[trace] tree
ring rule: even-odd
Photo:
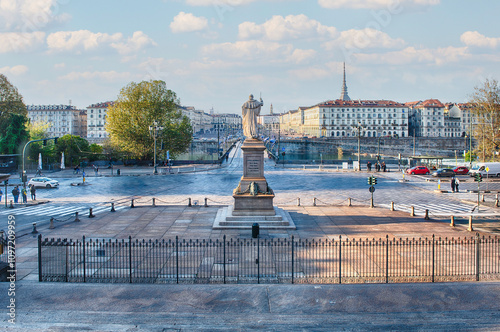
[[[71,165],[78,164],[83,160],[87,159],[89,151],[90,150],[88,141],[78,136],[68,134],[59,138],[56,147],[56,152],[59,156],[63,151],[65,155],[65,165]]]
[[[52,157],[54,148],[53,144],[48,144],[47,146],[43,146],[43,143],[39,142],[34,142],[29,145],[27,149],[27,156],[28,160],[37,161],[40,152],[44,156],[48,156]],[[44,139],[49,137],[48,130],[51,124],[47,122],[37,121],[39,122],[32,122],[28,124],[28,128],[29,136],[30,140]]]
[[[475,87],[475,92],[471,95],[472,113],[475,117],[474,124],[474,137],[477,142],[477,152],[483,162],[489,159],[494,160],[499,157],[496,155],[500,150],[500,88],[497,80],[492,80],[486,79],[482,85]]]
[[[110,134],[111,142],[136,158],[149,159],[153,157],[154,143],[154,138],[149,129],[156,120],[164,129],[159,132],[157,149],[160,150],[160,143],[163,139],[164,151],[169,150],[172,156],[183,152],[188,148],[192,138],[192,128],[188,118],[182,115],[177,106],[179,101],[174,92],[167,89],[165,82],[161,81],[144,81],[139,83],[132,82],[121,90],[116,103],[107,110],[106,129]]]
[[[16,87],[13,86],[4,75],[0,74],[0,154],[11,154],[20,153],[21,145],[28,140],[28,133],[26,128],[27,120],[27,110],[22,97],[19,93]]]

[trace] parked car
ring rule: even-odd
[[[411,168],[406,171],[407,174],[416,175],[425,175],[430,174],[430,173],[429,169],[425,166],[416,166]]]
[[[454,168],[453,167],[453,172],[454,170],[455,174],[460,175],[467,175],[469,171],[469,169],[467,167],[463,166],[458,166]]]
[[[454,169],[446,168],[441,168],[432,173],[432,176],[437,177],[452,177],[456,175],[456,173],[452,170]]]
[[[56,188],[59,186],[59,182],[55,180],[45,177],[36,177],[29,180],[28,185],[29,187],[33,186],[36,188]]]

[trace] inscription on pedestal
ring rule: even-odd
[[[250,159],[248,160],[247,161],[246,168],[247,174],[258,175],[256,176],[260,175],[260,160],[258,159]]]

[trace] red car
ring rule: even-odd
[[[416,166],[411,168],[406,171],[407,174],[416,175],[426,175],[430,174],[430,172],[428,168],[424,166]]]
[[[454,170],[455,174],[462,175],[467,175],[469,171],[469,169],[467,167],[463,166],[458,166],[454,168],[453,167],[453,172]]]

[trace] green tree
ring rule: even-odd
[[[5,154],[10,154],[21,153],[22,144],[28,141],[28,134],[26,126],[28,121],[27,116],[27,110],[22,97],[19,93],[16,87],[13,86],[4,75],[0,74],[0,153]]]
[[[63,151],[65,155],[65,165],[78,165],[82,161],[86,160],[90,151],[89,145],[88,141],[84,139],[79,136],[71,135],[67,134],[59,138],[56,147],[56,154],[60,156]]]
[[[179,101],[174,91],[168,90],[164,81],[145,81],[138,83],[132,82],[121,90],[116,103],[107,110],[106,129],[110,134],[110,138],[112,143],[136,158],[149,159],[153,157],[154,143],[154,138],[149,129],[156,120],[164,129],[159,132],[157,149],[160,150],[160,141],[164,141],[164,151],[169,150],[172,156],[183,152],[188,148],[192,138],[192,129],[189,119],[182,114],[178,107]]]
[[[471,97],[472,113],[475,119],[473,120],[474,128],[474,137],[477,142],[477,146],[476,151],[482,161],[499,159],[496,153],[500,151],[500,88],[497,80],[492,80],[486,79],[482,85],[475,87],[475,90]]]
[[[38,160],[39,153],[42,153],[43,156],[52,156],[54,152],[54,148],[53,144],[48,144],[47,146],[43,146],[43,143],[39,142],[34,142],[29,145],[27,149],[27,156],[28,160],[34,161]],[[48,130],[50,126],[50,123],[39,121],[29,123],[27,128],[29,133],[30,140],[44,139],[49,137]]]

